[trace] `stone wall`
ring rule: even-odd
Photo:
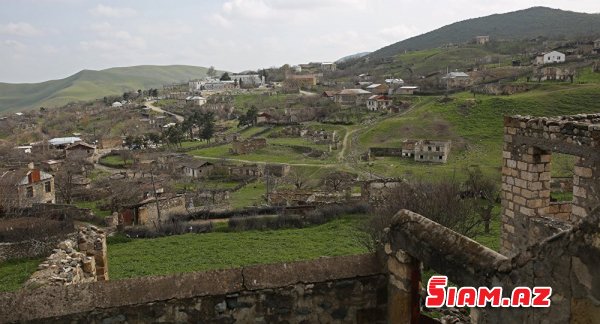
[[[85,226],[80,228],[73,240],[69,239],[59,243],[48,258],[39,265],[38,269],[24,285],[28,289],[51,285],[56,285],[58,286],[108,280],[108,268],[106,238],[104,232],[93,226]]]
[[[43,239],[34,239],[17,242],[10,242],[0,243],[0,263],[9,260],[16,259],[33,258],[46,256],[52,253],[53,249],[66,237],[63,235],[57,235],[59,236],[54,236]]]
[[[233,154],[246,154],[251,153],[259,149],[263,148],[267,146],[267,142],[265,138],[253,138],[240,141],[236,141],[232,142],[232,148],[231,150]]]
[[[37,289],[0,294],[0,309],[11,312],[0,312],[0,322],[29,321],[43,323],[49,322],[64,323],[82,322],[91,323],[194,322],[221,323],[246,322],[265,323],[386,323],[387,279],[381,272],[380,262],[373,254],[319,259],[310,261],[256,266],[234,269],[181,274],[161,277],[151,277],[63,286],[50,286]]]
[[[394,284],[395,292],[390,292],[388,299],[397,298],[396,305],[404,305],[403,316],[397,317],[403,319],[413,317],[411,307],[415,302],[414,295],[420,287],[414,283],[420,279],[414,274],[420,271],[420,262],[436,272],[447,276],[451,282],[459,286],[490,287],[499,286],[503,288],[503,297],[508,297],[513,289],[520,286],[531,287],[539,286],[552,287],[551,308],[518,308],[494,307],[471,309],[472,323],[595,323],[600,317],[600,307],[597,302],[600,298],[600,281],[596,272],[600,265],[600,249],[597,244],[600,239],[600,210],[597,210],[575,227],[558,233],[525,248],[512,258],[504,256],[420,215],[407,211],[401,211],[394,217],[385,242],[385,253],[393,258],[387,259],[390,272],[390,284]],[[389,318],[395,317],[388,310]]]
[[[569,224],[576,224],[589,215],[592,210],[600,205],[600,132],[600,114],[584,114],[554,118],[535,118],[524,116],[506,117],[504,123],[504,134],[505,139],[503,156],[502,215],[502,253],[513,256],[522,248],[545,238],[534,235],[531,224],[533,220],[543,218],[557,219]],[[566,207],[559,207],[558,212],[555,206],[550,204],[552,151],[576,156],[573,181],[573,191],[574,197],[571,207],[571,212],[567,214]]]

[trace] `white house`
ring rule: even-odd
[[[206,104],[207,100],[206,98],[199,96],[188,96],[186,99],[187,102],[193,102],[195,105],[200,106]]]
[[[552,52],[542,53],[536,56],[535,60],[535,64],[538,65],[550,64],[555,63],[560,63],[565,62],[565,58],[566,58],[565,54],[557,51],[550,51]]]

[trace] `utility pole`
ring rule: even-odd
[[[153,189],[153,192],[155,200],[157,211],[157,213],[158,223],[160,227],[161,221],[161,215],[160,206],[157,194],[154,178],[153,171],[151,168],[150,172],[151,176],[151,181]]]

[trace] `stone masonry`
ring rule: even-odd
[[[75,241],[70,239],[60,242],[57,247],[49,257],[44,262],[39,265],[38,269],[24,285],[28,289],[49,285],[70,285],[82,283],[108,280],[108,266],[107,259],[106,238],[104,232],[93,226],[81,227],[78,232]]]
[[[592,210],[600,205],[600,188],[598,182],[600,175],[600,114],[591,114],[551,118],[537,118],[518,116],[505,118],[504,125],[503,177],[502,194],[502,247],[501,252],[507,255],[514,255],[522,247],[527,246],[544,238],[540,234],[540,222],[557,229],[549,232],[555,233],[577,223],[589,215]],[[552,151],[576,156],[573,183],[573,203],[550,203],[550,192]]]
[[[298,262],[251,266],[242,268],[146,277],[114,281],[85,283],[65,286],[48,286],[8,293],[0,293],[0,322],[65,323],[243,323],[361,323],[370,324],[385,323],[387,304],[387,278],[377,257],[372,254],[327,258]]]

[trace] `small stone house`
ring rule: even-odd
[[[246,164],[242,165],[237,165],[227,166],[229,176],[236,176],[248,178],[260,177],[263,176],[263,172],[257,164]]]
[[[489,43],[490,39],[490,36],[476,36],[474,39],[475,43],[479,45],[483,45]]]
[[[446,75],[441,79],[442,81],[442,85],[445,86],[452,88],[458,88],[465,87],[470,85],[472,81],[471,77],[466,73],[464,72],[454,71],[456,72],[451,72]]]
[[[403,95],[413,95],[414,93],[419,91],[419,87],[417,86],[401,86],[394,89],[390,89],[389,92],[390,95],[394,94]]]
[[[366,106],[368,111],[385,111],[387,110],[390,105],[391,107],[392,102],[391,98],[388,97],[384,95],[374,95],[370,97],[369,97],[366,102]]]
[[[600,54],[600,39],[598,39],[594,41],[593,52],[596,54]]]
[[[345,89],[336,93],[334,99],[335,102],[342,105],[355,105],[359,106],[365,103],[368,97],[369,97],[373,94],[371,92],[361,89]]]
[[[181,164],[181,171],[183,176],[194,178],[205,178],[209,177],[214,169],[214,164],[209,162],[201,161],[190,161]]]
[[[75,154],[84,156],[89,157],[93,156],[96,152],[96,147],[87,143],[83,142],[77,142],[77,143],[70,145],[69,146],[65,148],[65,156],[68,156],[67,157],[72,154]]]
[[[372,84],[368,86],[367,86],[365,90],[377,95],[385,95],[387,94],[389,90],[389,86],[385,84]]]
[[[122,217],[124,225],[145,225],[152,226],[158,222],[158,217],[157,200],[158,198],[158,205],[160,209],[161,221],[167,220],[172,216],[174,216],[186,214],[185,201],[185,197],[181,195],[175,195],[177,196],[165,197],[150,197],[143,200],[136,204],[125,206],[121,211],[120,216]]]
[[[54,179],[54,176],[37,168],[31,163],[28,168],[23,168],[15,170],[0,170],[0,207],[7,208],[21,208],[30,207],[34,204],[43,204],[45,203],[52,204],[56,203]]]

